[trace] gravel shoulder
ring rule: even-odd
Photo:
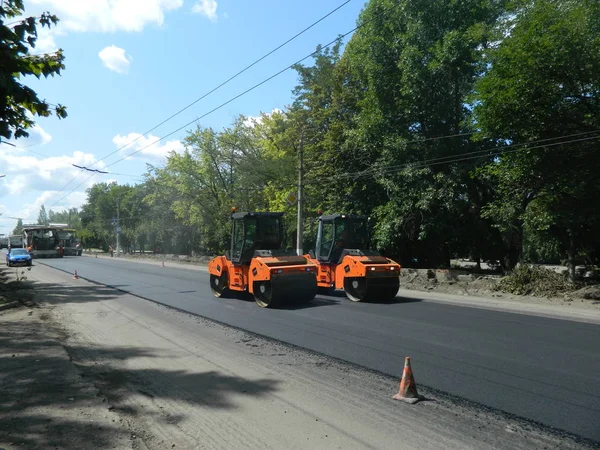
[[[66,337],[50,319],[50,315],[39,308],[22,305],[0,312],[0,422],[0,448],[4,450],[25,449],[143,448],[133,444],[129,427],[107,409],[108,400],[84,375],[71,361],[68,353],[63,345]]]
[[[30,272],[26,284],[33,288],[34,307],[22,307],[0,312],[0,362],[3,368],[0,384],[0,448],[133,448],[137,449],[206,448],[250,449],[256,448],[323,449],[429,449],[450,448],[463,449],[596,448],[591,443],[433,391],[420,388],[427,400],[412,406],[391,400],[399,380],[372,372],[149,302],[113,289],[73,279],[68,274],[39,265]],[[412,366],[418,383],[418,360]]]

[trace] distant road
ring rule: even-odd
[[[591,439],[600,441],[600,326],[584,323],[448,305],[399,297],[387,304],[355,304],[340,296],[318,296],[310,305],[278,310],[261,309],[253,301],[215,298],[211,294],[207,273],[197,270],[136,263],[124,259],[68,257],[61,259],[36,260],[35,262],[71,272],[76,268],[80,276],[170,306],[391,375],[400,377],[405,356],[411,356],[417,383]]]

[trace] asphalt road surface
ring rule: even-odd
[[[448,305],[399,297],[385,304],[352,303],[343,296],[318,296],[310,304],[282,309],[261,309],[252,301],[240,299],[217,299],[211,294],[207,272],[137,263],[114,258],[67,257],[62,259],[39,260],[35,262],[71,272],[76,269],[81,277],[117,288],[151,300],[381,372],[400,377],[405,356],[410,356],[417,384],[432,388],[596,441],[600,441],[600,326],[584,323]]]

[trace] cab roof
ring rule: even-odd
[[[236,220],[243,219],[249,217],[281,217],[285,214],[282,212],[237,212],[232,214],[232,219]]]

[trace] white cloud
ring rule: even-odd
[[[125,54],[125,50],[114,45],[111,45],[101,50],[98,54],[103,63],[108,69],[121,74],[127,73],[130,64],[132,60],[131,56]]]
[[[38,34],[37,39],[35,45],[35,49],[30,53],[36,54],[55,53],[59,48],[56,42],[55,37],[61,35],[65,35],[56,28],[49,29],[46,27],[38,28],[37,30]]]
[[[198,13],[205,16],[212,21],[216,21],[217,17],[217,9],[218,5],[216,0],[197,0],[197,1],[192,8],[192,12]]]
[[[75,152],[71,155],[56,157],[37,158],[29,155],[23,156],[23,151],[13,150],[0,153],[0,166],[7,177],[0,179],[0,199],[5,205],[0,204],[0,210],[3,214],[0,218],[0,232],[9,233],[16,224],[16,219],[9,219],[21,217],[25,223],[36,220],[40,207],[43,203],[47,210],[52,209],[57,212],[70,207],[79,207],[85,203],[87,197],[85,190],[103,179],[98,175],[91,177],[70,164],[84,165],[88,166],[96,162],[96,158],[89,153]],[[66,189],[60,191],[65,185],[65,180],[72,180],[77,174],[77,178]],[[96,167],[103,168],[100,162]],[[77,188],[75,192],[70,191]],[[82,185],[78,186],[83,181]]]
[[[113,142],[117,148],[124,146],[135,140],[135,142],[120,151],[123,156],[129,155],[135,151],[140,151],[133,156],[141,159],[150,158],[155,160],[164,161],[171,151],[182,154],[185,149],[183,143],[178,140],[174,140],[161,143],[153,143],[160,138],[152,135],[142,135],[138,133],[129,133],[127,136],[117,135],[113,138]]]
[[[42,10],[48,10],[52,13],[57,15],[61,20],[58,28],[66,31],[89,32],[113,32],[117,31],[140,32],[147,24],[163,25],[166,12],[180,8],[183,4],[183,0],[29,0],[29,4],[38,6]]]
[[[265,117],[270,117],[276,114],[283,114],[282,110],[278,108],[274,108],[270,113],[262,113],[258,116],[251,116],[245,117],[243,121],[243,125],[247,127],[253,127],[259,124],[261,124]]]
[[[15,211],[10,212],[10,217],[22,218],[24,224],[36,222],[41,206],[44,205],[46,210],[60,211],[71,208],[79,208],[87,201],[87,194],[83,191],[74,192],[67,197],[54,207],[50,207],[50,204],[61,198],[61,197],[65,193],[55,190],[51,191],[44,191],[31,203],[24,203],[21,208]]]
[[[37,26],[37,35],[35,43],[35,47],[31,47],[27,44],[26,44],[30,49],[30,54],[38,54],[53,53],[59,49],[54,37],[66,34],[58,28],[54,26],[51,28]],[[26,14],[17,16],[11,19],[12,23],[23,21],[30,15],[37,16],[42,11],[29,10],[29,5],[28,3]]]
[[[29,130],[29,136],[28,141],[32,143],[37,145],[37,143],[43,145],[47,144],[52,140],[52,136],[48,133],[40,126],[36,124]]]
[[[44,204],[47,210],[51,209],[58,211],[72,207],[79,207],[86,202],[87,196],[85,190],[97,182],[104,181],[99,174],[92,177],[76,168],[72,164],[87,166],[94,164],[97,160],[91,153],[75,152],[71,155],[56,157],[37,158],[21,150],[6,146],[0,154],[0,166],[5,177],[0,179],[0,233],[10,233],[16,224],[16,218],[22,218],[25,223],[35,222],[41,205]],[[62,191],[66,181],[74,178],[73,182]],[[103,163],[98,163],[95,167],[102,169]],[[74,188],[78,189],[71,193]]]
[[[16,146],[16,147],[25,149],[31,147],[35,146],[48,144],[52,140],[52,136],[48,133],[39,125],[35,124],[34,126],[25,131],[29,132],[29,138],[21,138],[17,140],[11,140],[5,141]]]
[[[36,157],[29,154],[25,154],[23,150],[11,149],[0,153],[0,167],[2,167],[2,173],[7,175],[3,180],[3,187],[0,192],[0,196],[6,194],[13,196],[25,195],[33,191],[58,191],[65,185],[65,179],[69,180],[78,175],[73,184],[58,195],[53,200],[57,200],[86,179],[86,175],[71,165],[89,166],[96,163],[96,159],[93,154],[77,151],[70,155],[46,157]],[[98,181],[98,176],[94,176],[79,188],[83,191],[92,184]],[[93,166],[102,169],[103,163]]]

